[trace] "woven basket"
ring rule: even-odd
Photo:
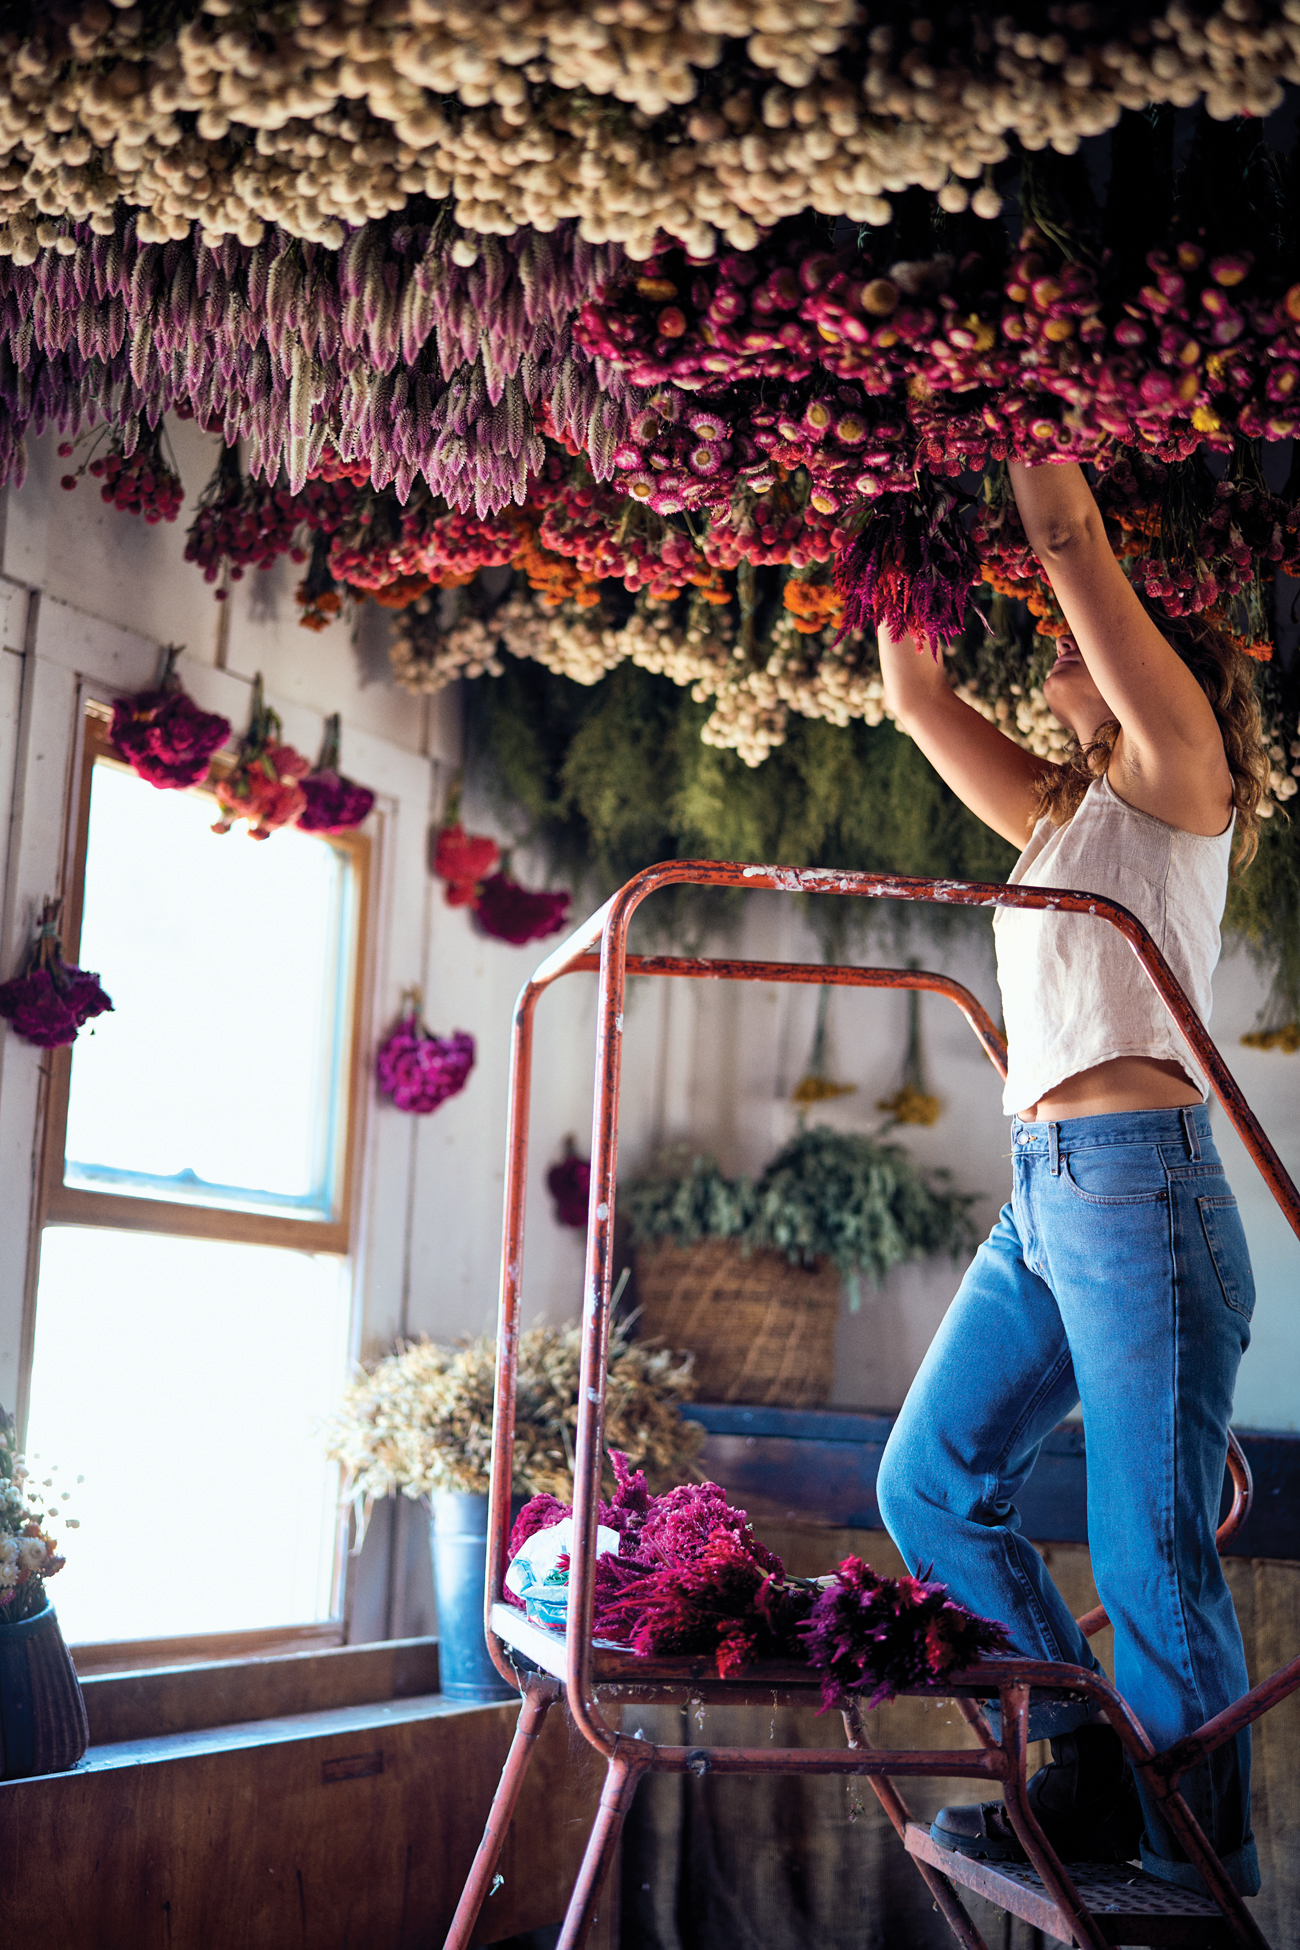
[[[12,1624],[0,1623],[0,1778],[13,1779],[59,1772],[74,1767],[87,1749],[89,1734],[86,1712],[78,1680],[54,1610],[48,1603],[37,1615]]]
[[[640,1333],[694,1353],[698,1397],[702,1400],[805,1407],[825,1404],[830,1392],[841,1275],[832,1261],[821,1259],[812,1270],[790,1264],[781,1252],[763,1248],[746,1255],[734,1241],[706,1240],[684,1249],[668,1243],[639,1248],[636,1257],[637,1298],[642,1310]]]

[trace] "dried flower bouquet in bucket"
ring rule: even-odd
[[[414,1341],[379,1359],[349,1385],[329,1430],[329,1456],[342,1465],[346,1492],[362,1510],[396,1492],[417,1500],[439,1490],[487,1493],[494,1399],[495,1344],[485,1337],[452,1348],[426,1340]],[[680,1407],[694,1396],[691,1356],[632,1339],[617,1323],[611,1335],[607,1383],[606,1427],[610,1435],[657,1484],[674,1481],[691,1470],[704,1438],[699,1425],[682,1418]],[[581,1333],[577,1323],[561,1328],[539,1325],[520,1336],[513,1487],[518,1495],[571,1495],[573,1448],[578,1412]]]

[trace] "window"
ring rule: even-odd
[[[358,1006],[370,843],[356,833],[329,839],[285,829],[263,844],[210,832],[217,807],[208,791],[160,792],[113,759],[100,715],[88,716],[64,953],[99,972],[116,1008],[52,1058],[45,1134],[28,1450],[80,1476],[76,1546],[53,1591],[66,1636],[77,1642],[274,1630],[329,1621],[337,1615],[337,1481],[323,1459],[320,1427],[346,1375],[350,1338],[349,1224],[357,1116]]]

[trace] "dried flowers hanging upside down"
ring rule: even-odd
[[[350,831],[361,825],[374,807],[375,792],[342,776],[339,771],[341,721],[338,712],[327,717],[322,750],[316,768],[301,779],[300,789],[306,801],[296,820],[299,830],[327,835]]]
[[[249,729],[241,743],[239,758],[233,770],[217,783],[216,794],[223,815],[212,827],[213,833],[227,834],[238,819],[246,820],[249,838],[264,840],[275,830],[296,821],[308,803],[300,781],[310,770],[309,761],[281,740],[281,722],[277,713],[265,704],[260,672],[255,679]]]
[[[185,789],[204,782],[212,755],[230,737],[230,722],[219,714],[203,712],[183,689],[175,669],[181,646],[168,646],[156,689],[115,699],[110,737],[113,750],[150,784],[163,789]]]
[[[62,958],[58,925],[62,904],[61,898],[44,901],[27,972],[0,986],[0,1016],[10,1022],[16,1035],[41,1048],[56,1048],[71,1044],[86,1021],[113,1009],[112,1001],[100,985],[98,975],[68,964]]]
[[[449,1039],[436,1036],[421,1020],[422,996],[417,986],[405,991],[399,1021],[380,1046],[375,1057],[375,1077],[380,1092],[389,1096],[397,1108],[415,1114],[429,1114],[464,1088],[475,1059],[475,1042],[471,1035],[457,1030]]]

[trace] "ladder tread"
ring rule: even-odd
[[[1151,1876],[1132,1864],[1073,1863],[1065,1866],[1081,1898],[1105,1937],[1117,1945],[1183,1946],[1187,1950],[1228,1950],[1233,1942],[1224,1916],[1210,1899]],[[1035,1871],[1027,1865],[980,1860],[954,1853],[934,1842],[927,1826],[912,1821],[906,1828],[907,1852],[941,1871],[949,1879],[1036,1927],[1052,1940],[1068,1945],[1074,1941],[1064,1918]]]

